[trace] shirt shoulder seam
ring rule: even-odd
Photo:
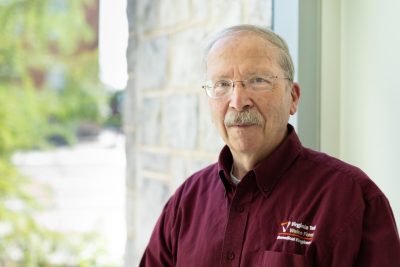
[[[300,152],[300,157],[304,160],[311,162],[316,165],[323,166],[331,169],[341,173],[345,175],[361,188],[361,192],[363,192],[363,196],[367,202],[376,197],[384,196],[383,192],[379,189],[366,173],[365,173],[359,168],[355,166],[349,164],[341,160],[320,152],[315,152],[320,154],[322,158],[323,157],[327,157],[329,160],[329,162],[324,162],[315,158],[307,153],[308,149],[304,148],[301,154]],[[341,166],[336,166],[331,162],[336,162],[341,165]],[[371,191],[372,187],[375,189],[374,192]],[[342,166],[346,166],[345,169],[341,167]],[[356,179],[360,177],[362,179]]]

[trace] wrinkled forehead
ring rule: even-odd
[[[268,41],[254,34],[248,33],[237,33],[228,35],[216,41],[210,49],[206,59],[206,67],[208,79],[216,75],[224,75],[225,72],[230,72],[232,68],[236,68],[244,72],[275,72],[280,69],[279,58],[279,49]]]
[[[244,47],[252,45],[258,45],[263,46],[266,50],[270,49],[274,49],[277,47],[266,39],[255,33],[251,32],[241,31],[243,32],[235,32],[226,34],[213,41],[208,50],[208,54],[207,56],[213,52],[222,48],[231,46],[236,47],[239,43]]]

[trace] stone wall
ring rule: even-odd
[[[127,240],[125,266],[136,266],[164,204],[177,187],[193,172],[215,161],[223,144],[210,121],[206,95],[200,87],[204,81],[203,48],[209,35],[217,30],[234,24],[247,23],[271,26],[272,0],[128,0],[127,11],[130,35],[127,53],[129,79],[125,96],[125,117],[124,128],[126,136],[127,168]]]

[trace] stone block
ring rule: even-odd
[[[137,201],[140,201],[138,207],[138,211],[137,215],[139,220],[139,226],[137,232],[138,249],[141,250],[146,246],[148,242],[154,227],[158,218],[161,213],[163,207],[167,201],[170,196],[169,187],[165,184],[157,180],[153,180],[148,178],[141,178],[142,180],[140,184],[138,193],[138,197]]]
[[[125,141],[125,146],[127,162],[126,169],[126,185],[129,191],[130,190],[134,190],[136,185],[137,173],[137,155],[138,157],[137,150],[138,152],[135,142],[134,136],[128,137],[126,134]]]
[[[138,250],[136,247],[135,240],[133,239],[127,239],[125,247],[125,254],[124,258],[125,266],[138,266],[140,261],[140,257],[142,256],[142,251],[138,251]]]
[[[166,97],[163,112],[163,128],[165,136],[166,145],[173,148],[188,149],[195,149],[197,144],[198,128],[198,103],[196,95],[186,94],[174,94]]]
[[[160,145],[161,141],[161,100],[158,98],[145,98],[142,103],[139,113],[140,119],[139,117],[140,133],[139,142],[146,145]]]
[[[195,156],[193,157],[187,158],[175,156],[171,158],[171,175],[172,177],[171,192],[173,192],[188,178],[196,172],[216,161],[217,157],[217,153],[215,159],[215,160],[210,159],[210,160],[196,158]]]
[[[137,123],[136,120],[137,114],[133,111],[136,107],[135,102],[136,104],[136,97],[137,97],[135,85],[135,80],[131,78],[129,78],[127,82],[126,90],[124,92],[122,104],[123,110],[123,114],[124,128],[129,128],[124,134],[128,134],[132,132]]]
[[[138,209],[137,201],[137,197],[135,194],[136,190],[127,190],[126,205],[126,229],[127,233],[126,248],[126,259],[131,260],[137,258],[138,251],[136,245],[138,222],[139,224],[137,213],[137,207]]]
[[[191,159],[193,160],[188,161],[187,168],[187,176],[189,176],[202,169],[217,161],[218,155],[218,153],[216,153],[216,155],[215,160],[196,159]]]
[[[248,0],[246,18],[247,16],[246,23],[248,23],[253,24],[261,26],[270,27],[272,24],[272,0]]]
[[[162,27],[170,27],[175,25],[186,21],[190,19],[190,13],[189,15],[190,9],[189,10],[190,4],[190,0],[171,0],[167,1],[159,1],[160,5],[160,13],[159,26]]]
[[[202,20],[203,21],[207,20],[210,16],[209,10],[208,9],[209,5],[207,1],[201,0],[192,0],[191,11],[190,16],[193,20],[200,21]]]
[[[128,21],[129,28],[129,32],[133,32],[134,31],[137,24],[137,14],[138,16],[137,7],[137,2],[139,1],[133,0],[128,0],[127,2],[126,13]]]
[[[210,15],[209,19],[212,23],[212,24],[218,26],[217,30],[219,30],[229,26],[238,24],[243,22],[243,11],[244,9],[242,1],[238,0],[233,0],[229,1],[223,0],[212,0],[210,2],[211,6],[210,11]]]
[[[162,88],[166,81],[167,77],[168,51],[168,39],[165,37],[158,37],[139,43],[138,48],[137,56],[136,73],[135,75],[136,79],[136,86],[138,90],[144,90],[148,89],[157,90]]]
[[[171,42],[171,53],[173,60],[171,66],[170,76],[171,74],[170,82],[172,86],[184,86],[192,90],[201,90],[201,86],[205,79],[205,70],[203,60],[204,49],[205,45],[206,33],[204,30],[199,28],[200,29],[191,29],[180,33],[173,36]]]
[[[172,179],[171,190],[171,192],[175,192],[175,191],[183,182],[189,176],[186,170],[186,161],[183,157],[175,156],[171,158],[170,167],[170,171]]]
[[[138,37],[133,34],[132,33],[129,37],[128,41],[128,45],[126,53],[127,63],[128,73],[130,74],[135,72],[136,71],[137,53],[137,49],[138,43],[137,38]]]
[[[153,30],[157,27],[159,15],[159,0],[136,0],[137,16],[138,20],[136,22],[136,29],[137,27],[139,33],[142,33],[147,32]]]
[[[142,152],[140,155],[141,166],[143,170],[151,171],[166,174],[170,173],[169,172],[169,166],[170,158],[168,155],[164,154],[158,154],[154,153]]]

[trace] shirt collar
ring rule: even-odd
[[[226,144],[221,151],[219,156],[218,165],[218,169],[219,175],[225,187],[226,191],[231,191],[234,186],[235,186],[229,178],[230,177],[230,173],[232,166],[233,162],[233,158],[229,148]]]
[[[293,127],[288,123],[288,135],[284,140],[271,154],[256,165],[254,169],[250,171],[255,174],[257,185],[262,194],[268,197],[276,184],[283,175],[284,173],[291,165],[300,153],[302,147],[299,139]],[[219,170],[219,175],[227,191],[231,191],[234,186],[229,178],[230,172],[233,162],[233,158],[228,146],[225,146],[220,153],[218,162]]]

